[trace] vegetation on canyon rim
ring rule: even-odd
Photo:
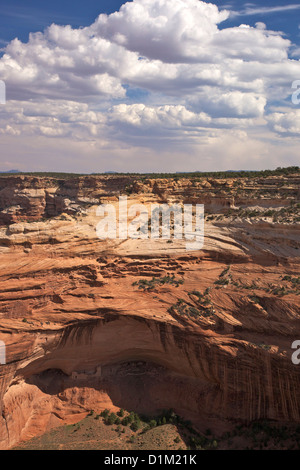
[[[141,179],[142,181],[145,177],[158,178],[170,178],[181,179],[182,177],[195,178],[204,178],[208,177],[221,178],[252,178],[274,176],[281,176],[300,173],[300,167],[296,166],[292,166],[283,168],[279,167],[274,170],[265,170],[249,171],[245,170],[241,171],[221,171],[187,172],[165,173],[136,173],[132,172],[124,173],[113,172],[113,174],[109,173],[92,173],[91,176],[110,176],[131,175]],[[53,172],[17,172],[16,175],[23,175],[58,178],[71,178],[88,175],[85,173],[75,173]],[[10,174],[0,172],[0,176],[6,177]]]

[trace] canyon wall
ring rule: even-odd
[[[271,419],[280,422],[300,422],[300,367],[291,362],[292,342],[298,339],[300,328],[299,276],[300,223],[283,219],[276,223],[264,217],[231,217],[229,210],[239,210],[246,201],[235,193],[235,181],[206,180],[195,182],[184,179],[173,182],[147,179],[138,182],[132,177],[85,177],[66,180],[15,176],[0,179],[0,338],[6,344],[6,364],[0,365],[0,447],[6,449],[61,424],[77,422],[91,410],[99,412],[105,408],[115,410],[122,408],[152,415],[170,407],[201,429],[225,430],[237,422],[247,423],[257,419]],[[152,202],[204,203],[208,207],[203,250],[186,252],[184,240],[99,240],[96,234],[98,203],[109,201],[116,206],[120,194],[128,193],[128,204],[140,202],[148,207]],[[253,206],[286,208],[298,203],[298,178],[294,177],[283,186],[281,181],[277,192],[270,191],[277,183],[266,184],[261,198],[257,194],[265,181],[250,182],[253,187],[249,204]],[[217,191],[225,186],[231,191],[223,195]],[[281,194],[281,187],[289,188],[289,196]],[[153,280],[148,290],[141,281]],[[183,281],[175,286],[171,279]],[[215,220],[208,220],[213,213]]]

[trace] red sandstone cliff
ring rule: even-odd
[[[246,422],[261,418],[300,422],[300,367],[291,362],[291,343],[300,337],[299,284],[292,280],[299,279],[299,261],[300,235],[299,223],[281,222],[259,219],[222,219],[206,222],[204,248],[200,251],[187,253],[181,241],[150,240],[102,241],[96,237],[96,204],[107,199],[117,205],[117,196],[125,190],[130,195],[129,202],[149,204],[158,200],[200,202],[208,201],[209,211],[218,215],[238,204],[235,192],[224,195],[215,192],[222,182],[202,181],[197,187],[186,179],[169,186],[164,180],[135,183],[130,177],[90,177],[67,181],[28,177],[0,178],[0,217],[4,224],[0,230],[0,339],[6,343],[7,363],[0,366],[0,447],[7,448],[65,422],[75,422],[90,410],[121,407],[146,413],[172,407],[180,414],[192,420],[198,427],[225,428],[234,420]],[[173,275],[184,282],[177,287],[166,282],[146,292],[134,284],[142,279],[160,278]],[[281,197],[280,190],[272,194],[269,184],[264,198],[252,200],[255,207],[260,200],[262,205],[286,207],[287,199]],[[297,203],[297,180],[290,184],[290,197]]]

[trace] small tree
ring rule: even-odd
[[[132,431],[136,432],[140,427],[140,421],[136,420],[131,424],[131,426],[130,427]]]
[[[101,417],[106,418],[107,418],[109,414],[109,410],[108,409],[104,409],[106,410],[103,410],[100,414]]]
[[[130,421],[129,422],[129,418],[127,415],[126,418],[125,416],[121,422],[122,425],[124,426],[128,426],[128,425]]]
[[[106,424],[111,425],[113,425],[115,422],[117,418],[116,414],[115,413],[111,413],[108,417],[107,415],[106,422]]]

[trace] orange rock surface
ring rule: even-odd
[[[121,408],[150,414],[169,407],[189,419],[200,429],[226,429],[233,422],[247,422],[262,418],[294,422],[300,422],[300,367],[291,362],[293,340],[300,340],[299,276],[300,223],[296,221],[273,222],[266,217],[232,217],[227,211],[243,207],[284,208],[299,201],[299,176],[288,177],[287,193],[282,193],[280,181],[251,181],[253,193],[247,202],[244,194],[236,195],[234,181],[208,179],[192,183],[188,178],[172,182],[163,179],[135,181],[134,177],[85,177],[63,181],[39,177],[14,176],[0,179],[0,339],[6,344],[6,364],[0,366],[0,448],[6,449],[61,424],[77,422],[90,410],[116,409]],[[141,203],[148,207],[153,202],[203,203],[208,214],[218,214],[214,220],[206,220],[204,246],[200,251],[186,252],[184,240],[99,240],[96,234],[97,218],[96,209],[100,202],[118,203],[118,196],[127,192],[129,204]],[[150,280],[155,282],[149,290],[142,288],[141,280]],[[173,277],[184,282],[177,286],[168,281]],[[267,193],[259,196],[256,188],[267,188]],[[223,194],[218,191],[226,186],[228,190]],[[161,284],[156,281],[164,278],[168,280]]]

